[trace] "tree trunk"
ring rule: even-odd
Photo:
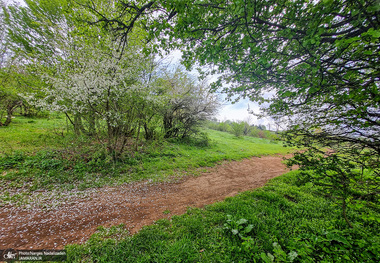
[[[17,107],[22,105],[22,101],[12,101],[11,103],[7,105],[7,117],[3,125],[6,126],[7,126],[11,123],[13,114],[14,111]]]
[[[74,120],[73,125],[74,127],[74,131],[76,135],[80,135],[84,128],[82,126],[82,122],[81,117],[77,114],[74,115]]]
[[[135,148],[136,152],[138,150],[138,146],[140,134],[141,124],[139,121],[138,127],[137,136]]]
[[[89,122],[88,129],[88,135],[90,136],[94,136],[96,133],[96,128],[95,128],[96,126],[95,113],[91,114],[90,115],[88,118],[88,124]]]

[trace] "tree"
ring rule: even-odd
[[[20,68],[16,65],[15,60],[16,62],[15,54],[12,53],[10,49],[10,43],[8,39],[7,28],[5,21],[5,13],[4,11],[6,7],[4,2],[0,0],[0,126],[7,126],[11,123],[13,114],[15,110],[23,104],[23,102],[20,96],[18,96],[16,88],[19,84],[17,83],[17,79],[20,72]]]
[[[317,169],[326,181],[322,182],[316,177],[315,181],[330,187],[342,204],[344,215],[347,200],[359,199],[369,201],[371,196],[379,197],[380,115],[379,77],[380,27],[380,3],[374,0],[274,1],[208,1],[143,1],[136,3],[119,0],[124,14],[128,13],[131,19],[120,22],[116,17],[102,17],[98,20],[107,23],[111,29],[128,35],[135,22],[139,21],[150,29],[151,37],[156,37],[165,48],[183,48],[185,65],[190,66],[196,61],[203,65],[215,65],[222,75],[213,87],[221,88],[224,81],[231,84],[222,90],[231,96],[238,95],[262,103],[264,113],[277,119],[285,120],[288,125],[285,137],[290,144],[308,148],[306,152],[298,154],[292,163],[300,165],[302,169]],[[361,171],[367,171],[370,175],[365,178],[358,173],[352,174],[352,167],[359,167]],[[155,16],[146,16],[155,10]],[[272,96],[265,96],[269,91]],[[336,183],[337,176],[341,183]],[[326,176],[332,172],[333,176]]]
[[[140,92],[145,88],[139,80],[142,69],[147,61],[144,55],[139,52],[140,47],[129,47],[127,52],[120,58],[112,52],[114,48],[110,42],[107,47],[100,48],[98,43],[93,43],[92,48],[89,44],[82,48],[72,51],[72,58],[60,64],[57,69],[59,73],[54,76],[49,76],[45,81],[52,86],[45,90],[46,96],[38,101],[39,105],[48,110],[62,112],[68,116],[77,133],[83,132],[87,135],[94,136],[100,136],[105,132],[108,143],[107,148],[109,152],[118,155],[123,152],[128,137],[134,134],[138,112],[136,107]],[[102,39],[102,45],[106,42]]]
[[[13,51],[18,53],[25,69],[29,70],[29,75],[35,75],[38,80],[34,86],[35,92],[24,97],[31,103],[45,110],[56,111],[66,114],[77,134],[83,134],[101,139],[106,133],[107,143],[107,149],[117,158],[124,148],[128,137],[135,132],[137,111],[136,106],[138,99],[136,95],[141,88],[140,75],[149,58],[143,53],[139,36],[144,32],[135,29],[136,34],[129,36],[130,42],[127,52],[120,56],[117,45],[109,34],[100,28],[86,24],[80,20],[91,14],[77,6],[72,6],[70,1],[62,0],[49,1],[41,0],[26,0],[26,6],[9,6],[6,11],[7,23],[9,30],[9,39]],[[100,7],[103,1],[99,1]]]
[[[380,118],[379,74],[380,28],[379,12],[380,7],[377,1],[289,1],[278,3],[278,1],[247,1],[243,3],[237,1],[232,3],[218,2],[207,2],[187,8],[177,16],[173,35],[187,41],[186,60],[190,63],[192,57],[196,57],[204,64],[209,63],[218,64],[219,71],[232,73],[225,75],[224,80],[234,83],[226,92],[231,95],[239,94],[260,102],[266,101],[271,104],[263,111],[277,118],[287,117],[289,124],[285,137],[290,144],[308,148],[307,152],[299,153],[291,163],[300,165],[302,169],[315,170],[313,180],[331,190],[330,194],[338,198],[342,205],[344,218],[351,225],[346,215],[347,200],[356,199],[374,201],[372,197],[379,194]],[[270,99],[263,99],[266,91],[276,94]],[[366,169],[372,176],[364,176]]]
[[[233,133],[236,137],[240,137],[244,134],[245,136],[245,122],[234,122],[229,126],[231,126]]]
[[[4,24],[5,18],[3,8],[5,7],[5,3],[4,5],[3,0],[0,0],[0,42],[0,68],[3,68],[4,63],[5,65],[7,49],[6,46],[6,27],[5,22]]]
[[[2,22],[5,30],[1,31],[6,35],[5,42],[7,45],[7,67],[3,72],[2,93],[7,102],[7,107],[8,119],[18,106],[24,108],[24,114],[29,114],[33,106],[27,103],[20,95],[21,93],[30,92],[41,95],[41,90],[46,84],[41,80],[41,76],[45,74],[52,74],[58,58],[64,50],[63,46],[68,42],[63,39],[68,37],[70,31],[68,27],[64,28],[65,21],[64,17],[66,1],[33,1],[27,0],[23,6],[16,4],[4,6],[2,10],[3,12]]]
[[[161,113],[163,117],[164,137],[167,138],[185,138],[197,132],[198,126],[204,121],[212,116],[216,111],[219,105],[217,97],[212,94],[206,80],[198,82],[189,75],[185,73],[183,69],[178,67],[172,72],[164,71],[162,76],[158,85],[162,87],[163,95],[166,97],[165,104],[161,109]]]

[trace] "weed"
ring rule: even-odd
[[[231,215],[227,215],[227,219],[225,224],[224,225],[224,229],[229,231],[234,235],[239,237],[244,240],[247,236],[252,230],[254,226],[252,224],[248,224],[248,220],[243,218],[238,220],[233,220]]]

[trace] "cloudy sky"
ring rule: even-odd
[[[253,115],[248,112],[248,107],[252,111],[256,113],[260,112],[258,104],[248,100],[249,99],[242,99],[238,102],[233,104],[226,101],[222,101],[223,105],[216,116],[219,121],[224,121],[228,120],[235,121],[245,121],[251,125],[265,125],[269,130],[269,123],[273,130],[275,126],[273,121],[269,118],[265,118],[259,119]]]
[[[252,122],[254,118],[255,119],[256,119],[253,115],[248,113],[248,104],[250,109],[252,109],[254,105],[253,103],[246,99],[245,99],[233,104],[229,103],[231,102],[223,101],[222,99],[222,107],[218,113],[216,117],[221,121],[229,120],[233,121],[237,120],[241,121],[242,120],[246,122],[248,118]]]

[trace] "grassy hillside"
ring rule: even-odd
[[[212,130],[204,130],[204,133],[193,139],[185,141],[165,140],[150,142],[140,143],[137,148],[131,143],[130,148],[122,158],[116,161],[109,156],[102,142],[96,141],[89,141],[85,138],[77,137],[65,131],[65,120],[58,116],[47,119],[31,119],[17,116],[10,127],[0,127],[0,147],[1,151],[0,162],[0,185],[3,189],[20,188],[28,190],[60,188],[65,189],[96,187],[141,180],[162,181],[180,177],[187,173],[198,173],[201,167],[212,166],[223,160],[237,160],[248,157],[290,152],[288,148],[284,148],[281,143],[258,138],[246,137],[238,138],[231,134]]]
[[[98,232],[84,245],[71,245],[66,247],[70,262],[376,262],[380,262],[379,210],[366,208],[351,208],[348,215],[354,226],[350,229],[342,218],[341,211],[332,201],[318,194],[315,186],[309,183],[303,184],[297,180],[297,172],[292,172],[283,176],[273,179],[262,189],[246,192],[222,202],[210,205],[203,209],[189,208],[186,214],[179,216],[173,216],[171,220],[159,220],[153,225],[146,227],[134,236],[128,236],[121,225],[107,229],[100,227]]]

